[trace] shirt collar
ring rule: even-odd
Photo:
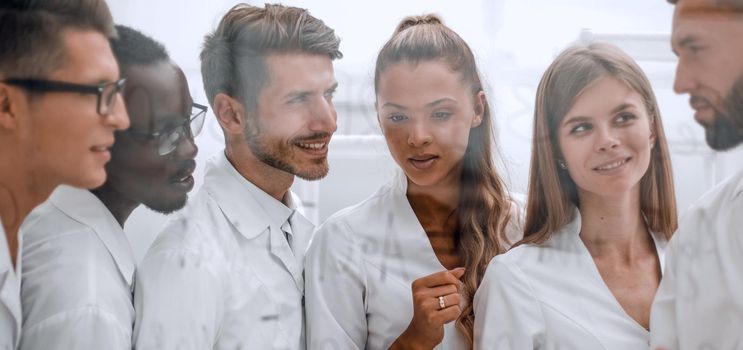
[[[296,206],[294,198],[287,192],[287,205],[275,199],[242,176],[227,159],[222,151],[208,161],[205,174],[204,187],[215,200],[225,215],[235,228],[244,236],[249,239],[255,238],[272,224],[278,228],[289,218]]]
[[[105,246],[114,259],[119,271],[127,282],[131,286],[135,269],[135,262],[133,252],[124,231],[108,208],[94,195],[90,191],[63,185],[57,188],[49,198],[50,203],[62,212],[74,220],[92,229]]]

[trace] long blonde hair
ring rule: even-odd
[[[652,148],[650,166],[640,181],[641,209],[645,216],[650,230],[664,234],[668,239],[677,228],[677,211],[669,152],[656,99],[648,79],[636,63],[618,48],[608,44],[594,43],[595,44],[573,46],[562,52],[547,69],[540,82],[536,96],[527,206],[523,243],[541,244],[562,227],[573,219],[573,206],[579,206],[576,184],[567,172],[558,169],[557,160],[560,154],[556,132],[560,123],[578,95],[591,83],[603,77],[610,76],[624,83],[641,96],[651,120],[651,127],[656,138]]]
[[[472,299],[482,279],[489,261],[496,255],[505,251],[509,243],[506,234],[506,228],[510,220],[511,203],[504,184],[496,172],[492,157],[493,130],[490,109],[486,101],[481,125],[470,130],[470,138],[464,156],[461,180],[461,190],[458,209],[458,250],[466,271],[463,277],[464,289],[468,302],[457,321],[457,326],[472,344],[474,319]],[[388,66],[401,62],[418,63],[422,61],[443,60],[453,71],[461,73],[464,82],[468,84],[474,97],[480,93],[483,89],[472,51],[463,39],[443,24],[436,15],[427,15],[418,17],[408,17],[402,20],[392,37],[383,47],[378,55],[375,71],[375,90],[378,91],[380,76]]]

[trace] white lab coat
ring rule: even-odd
[[[45,203],[34,209],[21,227],[23,238],[22,302],[24,323],[19,350],[79,349],[84,350],[113,349],[131,349],[132,328],[135,316],[132,301],[132,284],[135,268],[135,262],[132,250],[123,230],[112,214],[98,198],[87,190],[60,185]]]
[[[666,270],[654,302],[651,315],[652,347],[662,346],[669,350],[682,349],[696,349],[722,350],[743,348],[743,172],[740,172],[705,195],[687,211],[680,222],[679,228],[670,241]]]
[[[589,252],[580,238],[581,220],[580,213],[576,208],[573,220],[541,245],[521,245],[493,259],[474,298],[475,312],[475,349],[532,349],[611,350],[646,349],[649,344],[649,332],[626,313],[604,282]],[[663,235],[652,233],[656,250],[662,269],[664,265],[664,250],[666,241]]]
[[[369,198],[359,204],[340,211],[327,220],[318,230],[307,253],[306,278],[306,300],[308,348],[312,350],[339,349],[387,349],[408,326],[413,316],[413,305],[411,285],[414,280],[433,273],[446,270],[438,260],[427,236],[406,198],[407,180],[400,171],[395,178]],[[467,349],[466,341],[453,322],[444,326],[445,333],[443,341],[436,349]],[[514,219],[509,228],[509,237],[515,240],[520,238],[520,224],[520,214],[514,205]]]
[[[296,198],[292,198],[284,205],[242,177],[221,152],[208,161],[203,187],[166,227],[153,244],[138,269],[135,291],[135,307],[137,311],[134,339],[136,349],[198,349],[304,349],[303,297],[304,293],[303,266],[304,254],[314,226],[298,212],[293,214],[291,222],[291,247],[281,227],[294,210]]]
[[[20,257],[21,253],[19,248],[17,263],[15,269],[13,267],[5,232],[1,221],[0,223],[0,350],[14,350],[20,337],[22,321],[20,294],[20,285],[21,261]]]

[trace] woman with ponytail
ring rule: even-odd
[[[378,55],[375,72],[376,109],[379,123],[393,158],[402,170],[390,183],[359,204],[336,213],[319,228],[307,254],[306,283],[307,344],[309,349],[465,349],[472,348],[474,320],[472,298],[492,257],[505,251],[520,235],[519,214],[493,164],[493,122],[473,54],[468,45],[435,15],[405,18]]]

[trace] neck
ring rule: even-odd
[[[115,189],[110,186],[108,182],[99,188],[90,191],[107,207],[122,228],[130,215],[141,203],[135,201],[128,198]]]
[[[414,207],[417,214],[434,215],[432,216],[447,218],[450,213],[458,207],[459,203],[461,182],[458,177],[451,177],[450,179],[446,179],[437,184],[429,186],[419,186],[409,179],[407,179],[408,186],[406,195],[412,207]]]
[[[12,152],[0,152],[0,189],[0,216],[10,252],[12,262],[15,267],[18,245],[18,231],[23,221],[28,215],[32,209],[46,200],[59,183],[49,178],[38,176],[36,172],[31,171],[29,164]],[[0,149],[13,149],[13,147],[4,147]]]
[[[249,149],[249,147],[243,141],[242,144],[228,147],[225,150],[225,155],[234,168],[246,179],[271,196],[282,203],[285,196],[292,184],[294,179],[294,175],[273,167],[259,160]]]
[[[627,262],[633,261],[638,254],[646,252],[648,247],[652,247],[652,240],[641,213],[639,185],[635,189],[619,196],[607,197],[581,191],[579,195],[580,199],[581,229],[580,236],[589,251],[594,258],[610,255],[618,257]]]

